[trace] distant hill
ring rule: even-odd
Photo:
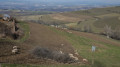
[[[67,25],[68,27],[79,28],[84,29],[82,28],[86,25],[90,25],[93,31],[96,32],[102,32],[104,27],[105,27],[105,25],[111,26],[113,30],[114,29],[118,27],[120,27],[120,6],[116,6],[118,7],[113,7],[99,8],[95,8],[86,10],[82,10],[78,11],[68,12],[53,14],[49,15],[50,17],[50,18],[61,21],[68,22],[70,23],[64,25]],[[44,20],[44,15],[43,18]]]
[[[85,10],[76,11],[68,12],[55,13],[46,15],[39,14],[39,15],[30,14],[26,16],[27,15],[24,15],[18,16],[19,20],[30,21],[38,22],[38,23],[50,25],[56,24],[58,25],[62,25],[62,26],[64,25],[68,27],[70,27],[74,29],[78,29],[83,30],[83,29],[85,25],[89,25],[92,28],[93,32],[102,32],[104,27],[105,27],[105,25],[111,26],[113,30],[114,29],[117,27],[119,28],[120,26],[120,6],[115,6],[117,7],[112,7],[100,8],[96,8]]]

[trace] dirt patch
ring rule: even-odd
[[[55,50],[60,50],[60,49],[66,52],[68,51],[69,52],[73,52],[73,49],[70,43],[63,37],[57,34],[51,30],[46,26],[40,25],[41,24],[30,23],[31,32],[30,33],[30,37],[32,38],[29,38],[29,41],[32,41],[34,43],[33,46],[40,46],[48,48],[51,48]],[[64,44],[64,47],[61,46],[61,44]],[[70,49],[66,49],[66,47],[68,48]]]
[[[6,42],[0,42],[0,49],[1,53],[0,51],[0,57],[6,56],[10,56],[11,54],[11,52],[9,52],[13,49],[12,48],[15,44],[16,43]]]

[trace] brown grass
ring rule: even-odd
[[[92,17],[89,16],[81,15],[79,17],[76,15],[72,16],[74,15],[69,14],[65,15],[67,14],[63,15],[65,14],[52,14],[50,15],[53,19],[60,20],[70,22],[74,22],[83,21]],[[69,17],[69,15],[70,15],[70,16]]]

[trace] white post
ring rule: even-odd
[[[94,53],[96,49],[96,47],[94,46],[92,46],[92,65],[94,65]]]
[[[92,65],[94,65],[94,52],[92,52]]]

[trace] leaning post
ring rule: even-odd
[[[95,60],[94,56],[95,58],[94,54],[96,49],[96,46],[92,46],[92,65],[94,65],[94,58]]]

